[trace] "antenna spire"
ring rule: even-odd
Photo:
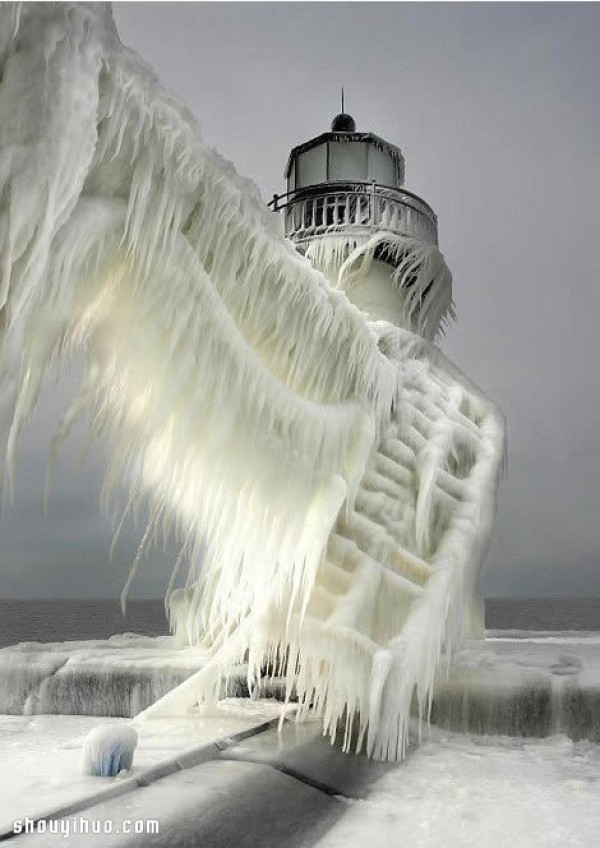
[[[354,119],[349,115],[345,113],[345,94],[344,87],[341,85],[341,113],[335,116],[331,124],[331,132],[355,133],[356,129],[356,125]]]

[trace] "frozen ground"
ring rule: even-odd
[[[2,764],[2,776],[0,780],[0,835],[10,828],[16,818],[35,817],[81,800],[131,776],[135,777],[150,768],[166,762],[189,750],[247,730],[274,716],[259,705],[252,709],[237,709],[232,714],[230,706],[224,705],[217,715],[176,720],[149,720],[136,727],[139,739],[131,772],[114,780],[84,775],[81,771],[81,754],[83,742],[89,731],[104,724],[131,723],[128,719],[102,718],[86,716],[18,716],[0,715],[0,760]]]
[[[420,748],[413,747],[405,764],[383,764],[345,755],[322,739],[318,723],[301,726],[287,724],[281,736],[274,729],[255,735],[194,768],[172,774],[124,796],[89,806],[82,814],[91,820],[111,821],[114,833],[71,837],[58,843],[70,846],[201,846],[205,848],[309,846],[328,848],[362,848],[371,844],[403,848],[462,848],[471,844],[483,848],[597,848],[600,829],[600,747],[588,742],[574,742],[561,735],[542,740],[477,737],[448,733],[434,728]],[[80,739],[99,720],[86,717],[11,717],[2,723],[2,743],[12,736],[0,791],[3,823],[96,792],[99,786],[114,785],[118,780],[83,777],[77,771]],[[218,730],[212,719],[193,726],[175,722],[169,732],[155,724],[141,733],[134,771],[159,763]],[[127,837],[119,832],[125,819],[158,820],[159,834]],[[57,835],[18,836],[15,845],[56,846]],[[248,719],[221,718],[218,734],[248,727]]]
[[[224,848],[306,846],[357,848],[372,844],[410,848],[460,848],[474,844],[481,848],[596,848],[600,831],[600,744],[599,698],[600,686],[600,635],[514,632],[468,645],[448,680],[440,679],[438,706],[450,721],[500,728],[531,725],[542,738],[455,733],[433,726],[419,748],[415,722],[408,760],[401,764],[383,764],[345,755],[322,737],[319,721],[298,726],[287,722],[281,734],[263,724],[279,712],[281,704],[230,700],[214,716],[150,720],[138,725],[139,743],[131,774],[112,780],[80,774],[81,743],[90,729],[116,719],[68,715],[0,715],[0,834],[26,816],[33,818],[78,802],[80,807],[60,821],[71,823],[79,816],[111,823],[113,834],[61,837],[60,845],[145,846]],[[93,705],[105,696],[111,704],[127,679],[134,692],[138,676],[165,683],[164,670],[185,676],[199,659],[186,651],[178,653],[171,641],[120,637],[106,642],[24,646],[0,652],[0,687],[22,689],[36,678],[35,690],[45,698],[56,697],[68,682],[88,686],[81,698]],[[158,820],[161,829],[157,835],[124,836],[123,821],[134,818]],[[56,847],[56,834],[18,836],[13,844]],[[556,720],[570,721],[574,739],[556,732]],[[106,799],[97,794],[122,788],[125,782],[133,791]],[[231,741],[234,733],[260,729],[244,741]],[[195,760],[189,751],[208,750],[208,756]],[[154,767],[153,779],[143,777]]]
[[[597,848],[600,831],[600,746],[585,742],[575,743],[565,737],[553,737],[543,740],[520,740],[503,737],[471,737],[433,730],[431,739],[411,754],[407,762],[380,778],[367,798],[348,801],[348,810],[319,843],[319,848],[361,848],[368,845],[402,846],[408,848],[463,848],[470,846],[491,848]]]

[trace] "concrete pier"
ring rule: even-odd
[[[586,739],[600,742],[600,637],[595,635],[542,633],[536,634],[516,633],[510,638],[491,638],[483,642],[472,642],[467,645],[447,674],[439,673],[434,695],[431,716],[432,723],[455,731],[482,734],[534,737],[545,737],[562,733],[575,740]]]
[[[469,642],[447,674],[441,666],[434,694],[431,718],[432,723],[458,732],[543,737],[562,732],[573,739],[600,740],[600,636],[580,634],[513,634],[509,637],[492,636],[484,642]],[[132,717],[202,667],[205,657],[195,648],[178,648],[171,637],[146,637],[127,634],[106,640],[54,643],[24,643],[0,650],[0,713],[16,715],[58,714]],[[226,694],[231,697],[247,696],[244,667],[238,675],[230,680]],[[266,687],[259,695],[278,697],[277,682]]]
[[[447,675],[441,667],[432,706],[432,723],[419,740],[417,722],[413,722],[408,759],[401,763],[380,763],[344,753],[322,736],[321,721],[278,724],[277,686],[272,688],[270,701],[248,699],[243,668],[229,687],[243,697],[221,702],[214,715],[138,722],[139,742],[131,772],[114,779],[82,776],[78,760],[88,730],[109,722],[123,722],[201,667],[205,658],[195,649],[179,649],[170,637],[121,636],[106,640],[49,644],[26,643],[0,651],[0,736],[4,778],[0,783],[0,841],[36,848],[53,848],[59,838],[48,829],[52,820],[70,833],[65,845],[184,848],[194,845],[227,848],[231,845],[270,848],[361,848],[371,840],[387,844],[436,845],[422,827],[431,827],[449,848],[461,848],[465,844],[542,844],[561,827],[578,836],[579,844],[591,845],[600,823],[593,801],[600,767],[600,735],[600,634],[514,634],[467,645]],[[531,815],[530,791],[535,785],[543,811],[543,828]],[[95,838],[76,831],[81,821],[111,827]],[[19,834],[14,827],[28,818],[49,830]],[[130,822],[154,823],[156,831],[126,832]]]

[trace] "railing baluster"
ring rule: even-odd
[[[302,240],[314,232],[326,230],[330,226],[339,228],[346,226],[358,227],[367,235],[369,230],[382,229],[404,234],[422,240],[437,244],[437,225],[434,214],[426,204],[408,192],[394,192],[371,183],[356,183],[354,190],[340,191],[331,190],[298,198],[294,192],[274,198],[270,206],[284,215],[285,234],[293,239],[296,231]]]
[[[382,199],[382,227],[385,229],[389,229],[389,224],[390,214],[389,203],[386,199]]]

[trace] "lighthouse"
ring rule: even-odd
[[[283,196],[275,195],[270,205],[284,216],[285,234],[306,257],[338,287],[344,290],[351,301],[373,320],[385,320],[430,339],[434,338],[453,315],[451,275],[438,248],[437,215],[425,200],[404,188],[405,164],[401,149],[372,132],[357,130],[354,118],[343,111],[332,120],[330,130],[291,149],[284,173],[287,191]]]

